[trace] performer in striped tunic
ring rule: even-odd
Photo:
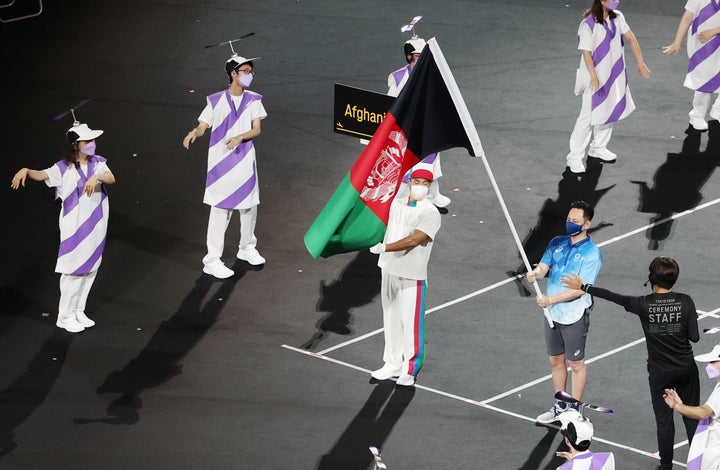
[[[706,372],[709,378],[717,382],[706,403],[700,406],[689,406],[684,404],[682,400],[674,389],[666,389],[664,399],[668,406],[688,418],[701,420],[693,437],[688,454],[687,463],[687,470],[720,470],[720,345],[716,345],[711,352],[695,356],[695,361],[707,363]]]
[[[663,52],[667,54],[676,54],[680,49],[683,37],[688,33],[687,44],[687,49],[689,60],[688,71],[684,82],[684,86],[695,91],[693,102],[693,107],[689,114],[690,123],[695,130],[704,131],[708,129],[706,118],[709,109],[711,118],[720,120],[720,95],[710,110],[712,95],[720,93],[720,0],[688,0],[673,43],[663,48]]]
[[[25,184],[27,178],[36,181],[44,181],[48,186],[56,189],[56,198],[62,202],[59,220],[61,242],[55,271],[61,274],[60,283],[60,300],[56,325],[72,333],[80,332],[96,323],[85,315],[86,300],[100,265],[105,244],[109,212],[109,205],[105,184],[115,184],[115,178],[108,167],[106,159],[96,154],[95,139],[102,134],[103,130],[92,130],[85,124],[77,123],[66,132],[72,147],[66,157],[45,170],[35,170],[23,168],[12,178],[11,187],[17,189]]]
[[[577,74],[575,90],[576,95],[582,94],[582,106],[570,138],[570,151],[566,158],[568,166],[573,173],[583,173],[585,169],[585,157],[586,147],[590,144],[588,155],[610,163],[616,160],[616,154],[606,149],[612,135],[613,123],[625,118],[636,108],[628,87],[624,53],[624,42],[629,44],[637,61],[638,73],[645,78],[649,78],[651,72],[644,62],[638,41],[628,26],[622,13],[616,9],[620,0],[594,0],[592,6],[584,13],[585,19],[581,22],[578,32],[579,42],[578,49],[583,52]]]
[[[615,464],[614,454],[610,452],[594,453],[588,450],[594,434],[594,428],[590,420],[584,417],[577,411],[573,410],[569,410],[559,416],[561,423],[561,433],[564,437],[565,444],[569,447],[569,451],[565,452],[560,451],[555,453],[557,456],[567,459],[567,462],[558,468],[558,470],[615,470]]]
[[[230,81],[229,89],[207,96],[207,105],[198,119],[199,124],[184,137],[183,145],[186,149],[209,128],[212,128],[209,146],[206,188],[203,202],[211,207],[207,235],[207,255],[203,258],[204,272],[220,279],[227,278],[235,273],[220,260],[224,250],[225,233],[234,210],[239,210],[241,230],[237,258],[246,261],[252,265],[263,265],[265,261],[256,248],[255,230],[259,200],[259,188],[253,139],[261,134],[261,120],[268,117],[261,100],[263,96],[248,90],[254,76],[254,58],[250,59],[234,55],[226,63],[225,68]]]
[[[403,44],[407,65],[389,74],[388,79],[388,95],[397,97],[407,82],[416,62],[419,58],[423,49],[426,44],[425,40],[415,36]],[[408,193],[408,187],[407,182],[412,171],[416,169],[425,169],[433,173],[435,177],[430,188],[427,198],[436,206],[442,208],[447,207],[451,202],[450,198],[440,193],[437,179],[442,176],[442,172],[439,153],[434,153],[424,157],[421,162],[415,165],[403,178],[403,184],[398,194],[399,196],[406,197]]]

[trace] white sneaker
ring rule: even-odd
[[[256,248],[251,248],[249,249],[239,249],[237,256],[238,259],[246,261],[250,264],[255,266],[265,264],[266,259],[260,255]]]
[[[550,424],[559,421],[559,415],[568,410],[567,403],[561,402],[556,402],[548,411],[538,416],[536,419],[537,422],[543,424]]]
[[[690,125],[696,130],[700,131],[704,131],[708,130],[708,124],[706,120],[704,119],[699,118],[691,117],[689,121]],[[720,120],[720,117],[715,117],[711,111],[710,116],[712,117]]]
[[[209,264],[203,266],[203,272],[212,276],[219,279],[225,279],[230,277],[234,275],[234,271],[226,267],[223,262],[219,260]]]
[[[86,316],[86,314],[82,311],[76,311],[75,313],[75,317],[76,319],[83,327],[88,328],[92,327],[96,324],[93,320]]]
[[[56,326],[67,331],[71,333],[75,333],[82,332],[85,328],[74,316],[66,320],[63,320],[59,318],[56,323]]]
[[[571,162],[567,162],[569,167],[571,172],[576,174],[585,173],[586,169],[585,164],[581,161],[575,161]]]
[[[403,373],[398,378],[396,382],[397,385],[404,386],[414,386],[415,382],[415,377],[411,375]]]
[[[439,193],[438,193],[431,198],[428,199],[434,204],[434,205],[440,208],[444,208],[448,206],[451,202],[451,199]]]
[[[378,380],[387,380],[394,377],[399,377],[401,374],[401,369],[395,369],[387,364],[386,364],[381,368],[370,373],[372,377]]]
[[[601,149],[597,149],[592,151],[591,157],[597,158],[605,162],[612,162],[616,161],[617,155],[606,148]]]

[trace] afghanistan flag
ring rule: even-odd
[[[307,249],[314,258],[328,256],[367,248],[381,241],[386,229],[391,203],[406,172],[427,155],[452,148],[465,147],[472,156],[484,156],[476,130],[439,46],[434,38],[428,41],[408,81],[370,141],[303,238]]]

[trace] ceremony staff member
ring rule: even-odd
[[[388,95],[397,97],[409,79],[410,75],[426,44],[425,40],[414,35],[410,40],[406,41],[403,46],[407,65],[389,74],[388,79]],[[438,179],[442,176],[442,172],[439,153],[434,153],[426,156],[410,170],[409,174],[416,169],[425,169],[433,173],[434,178],[429,190],[427,198],[436,206],[442,208],[447,207],[451,202],[450,198],[445,196],[440,193]],[[403,187],[407,182],[408,174],[404,176],[403,183]],[[406,190],[399,193],[403,197],[407,195]]]
[[[690,123],[696,130],[703,131],[708,129],[706,118],[711,103],[712,95],[720,93],[720,3],[716,0],[688,0],[673,43],[663,48],[664,54],[676,54],[680,49],[683,37],[689,32],[687,40],[687,49],[689,60],[688,71],[685,78],[684,86],[695,91],[693,101],[693,107],[689,114]],[[720,94],[710,112],[710,117],[720,121]]]
[[[560,281],[563,274],[580,271],[586,279],[596,279],[602,264],[602,257],[600,251],[591,240],[587,232],[595,212],[591,205],[583,201],[575,201],[570,206],[566,222],[567,236],[559,236],[552,239],[545,251],[541,260],[535,268],[527,273],[527,280],[532,282],[549,274],[546,295],[539,295],[536,299],[538,305],[543,308],[547,307],[555,326],[552,328],[543,320],[547,353],[551,367],[553,393],[559,390],[566,391],[568,377],[567,368],[568,364],[572,372],[572,397],[581,400],[586,384],[585,348],[589,325],[589,312],[593,304],[592,297],[579,289],[567,289]],[[563,402],[556,402],[549,410],[536,418],[539,423],[548,424],[557,420],[559,415],[569,407]]]
[[[96,324],[85,314],[86,302],[101,262],[106,239],[109,210],[109,204],[105,184],[115,184],[115,178],[108,166],[106,158],[96,155],[96,138],[102,134],[103,130],[92,130],[85,124],[77,123],[65,133],[72,147],[64,158],[45,170],[20,169],[13,177],[10,185],[14,190],[25,185],[27,177],[35,181],[44,181],[48,187],[56,188],[56,199],[62,200],[59,223],[60,233],[60,245],[55,271],[60,274],[60,298],[56,326],[72,333],[77,333]]]
[[[629,44],[637,61],[638,73],[645,78],[649,78],[651,72],[644,62],[638,41],[628,26],[622,13],[617,9],[620,0],[594,0],[590,9],[586,10],[578,31],[579,42],[578,48],[582,53],[575,89],[576,94],[582,93],[582,102],[581,109],[570,138],[570,151],[566,158],[568,166],[573,173],[585,173],[585,153],[592,135],[593,139],[587,155],[609,162],[616,161],[616,154],[606,149],[612,134],[613,123],[625,118],[632,113],[635,107],[627,82],[624,52],[624,42]]]
[[[641,322],[648,352],[647,363],[652,404],[655,415],[660,462],[659,470],[672,468],[673,451],[675,430],[672,410],[665,406],[663,398],[666,389],[675,388],[684,402],[692,406],[699,405],[699,382],[697,368],[693,360],[692,342],[699,341],[696,309],[692,298],[688,295],[670,291],[679,276],[679,266],[674,259],[667,257],[657,257],[650,262],[648,279],[654,293],[638,297],[622,295],[594,286],[574,273],[563,278],[563,282],[568,288],[579,289],[594,296],[608,300],[624,307],[626,311],[637,315]],[[691,443],[698,421],[684,416],[687,438]]]
[[[254,77],[254,60],[234,55],[224,64],[230,83],[229,88],[207,97],[207,105],[198,119],[198,125],[187,134],[182,143],[186,149],[209,128],[212,128],[209,145],[206,187],[203,202],[211,206],[207,234],[207,253],[203,260],[205,273],[221,279],[228,278],[235,273],[220,260],[224,250],[225,234],[234,210],[240,212],[240,238],[237,258],[246,261],[252,265],[263,265],[265,261],[256,248],[255,230],[259,200],[259,188],[253,139],[261,134],[261,120],[268,117],[261,100],[262,95],[248,90]]]
[[[560,416],[561,424],[561,432],[564,438],[564,442],[569,448],[569,452],[555,452],[558,457],[564,458],[568,461],[556,469],[560,470],[614,470],[616,465],[613,452],[594,453],[588,450],[594,434],[594,428],[589,419],[585,418],[578,412],[574,410],[570,410]]]
[[[425,349],[424,326],[427,267],[435,236],[441,225],[441,216],[437,209],[426,197],[434,175],[426,169],[415,169],[411,175],[409,197],[396,196],[391,205],[386,233],[383,241],[370,248],[371,253],[380,254],[378,265],[382,271],[381,292],[385,344],[383,357],[384,363],[383,367],[371,373],[373,378],[383,381],[398,376],[397,385],[412,386],[424,362]]]
[[[709,378],[716,381],[715,387],[704,405],[698,406],[691,406],[683,403],[681,398],[674,389],[666,389],[664,397],[667,405],[672,409],[677,411],[685,417],[701,420],[697,428],[688,453],[687,464],[688,469],[716,470],[720,468],[720,345],[716,345],[711,352],[695,356],[696,361],[708,363],[705,370]]]

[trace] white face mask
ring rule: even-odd
[[[428,187],[423,185],[411,185],[411,194],[414,199],[417,200],[423,199],[428,193]]]

